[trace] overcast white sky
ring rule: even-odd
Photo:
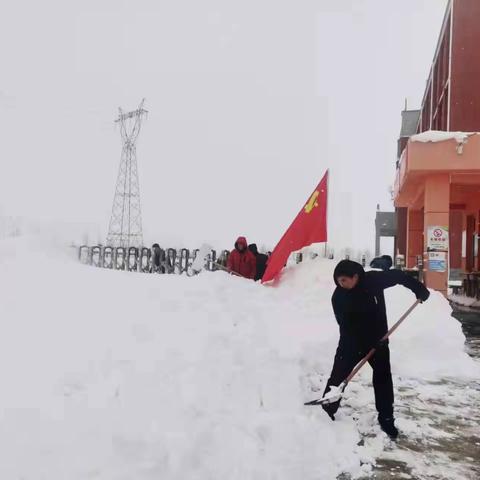
[[[137,147],[145,243],[180,241],[193,248],[205,240],[227,248],[240,233],[258,243],[275,245],[327,168],[331,168],[330,236],[334,244],[373,249],[375,206],[391,209],[388,188],[393,182],[401,111],[407,96],[411,109],[420,105],[447,0],[247,0],[241,1],[81,0],[0,0],[0,139],[0,214],[98,223],[101,234],[106,237],[121,149],[120,136],[113,123],[119,108],[134,109],[144,96],[149,115],[139,138]]]

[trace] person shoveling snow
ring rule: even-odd
[[[379,424],[383,431],[393,438],[398,437],[398,431],[394,423],[393,408],[394,401],[393,386],[390,365],[390,354],[387,340],[382,340],[388,330],[384,293],[384,289],[400,284],[411,290],[421,302],[427,300],[430,294],[428,290],[423,284],[400,270],[374,271],[365,272],[361,264],[348,260],[343,260],[335,267],[334,280],[337,286],[332,297],[333,310],[340,329],[340,337],[331,374],[324,392],[322,401],[318,402],[333,421],[340,405],[341,395],[345,386],[344,382],[357,364],[374,347],[374,352],[368,360],[373,370],[373,384]]]

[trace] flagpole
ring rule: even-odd
[[[327,258],[328,238],[328,213],[330,201],[329,200],[330,191],[329,187],[330,173],[328,168],[327,170],[327,199],[326,218],[326,228],[327,238],[325,242],[325,258]]]

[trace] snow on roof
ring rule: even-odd
[[[416,142],[437,142],[455,139],[457,143],[464,143],[467,138],[472,135],[474,135],[477,133],[469,132],[455,132],[437,131],[431,130],[412,136],[409,140]]]

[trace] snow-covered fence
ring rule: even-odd
[[[114,250],[112,247],[106,246],[108,247],[104,247],[103,254],[103,268],[112,269],[114,268]]]
[[[150,249],[146,247],[138,248],[131,246],[128,250],[122,247],[116,247],[96,245],[94,246],[83,245],[78,248],[78,258],[81,263],[95,267],[134,272],[187,275],[192,276],[199,272],[192,267],[200,251],[199,249],[191,250],[185,248],[181,249],[153,247]],[[226,267],[229,254],[228,250],[221,250],[217,256],[217,251],[212,249],[205,257],[203,268],[214,271],[222,267]]]
[[[139,248],[133,247],[128,248],[97,245],[92,246],[82,245],[78,248],[78,258],[81,263],[96,267],[124,271],[163,274],[172,274],[193,276],[203,269],[210,271],[225,270],[230,252],[226,250],[218,250],[211,249],[206,252],[204,248],[191,250],[185,248],[179,249],[170,248],[162,249],[156,244],[151,248],[143,247]],[[324,252],[320,253],[308,248],[301,251],[292,253],[287,263],[289,265],[301,263],[325,254]],[[334,260],[333,249],[327,253],[329,259]],[[365,263],[365,254],[362,258],[362,263]],[[199,253],[203,258],[197,260]],[[349,258],[349,254],[345,254],[344,258]]]
[[[143,247],[140,251],[140,262],[139,267],[140,271],[145,273],[149,272],[150,268],[151,258],[151,251],[148,247]]]

